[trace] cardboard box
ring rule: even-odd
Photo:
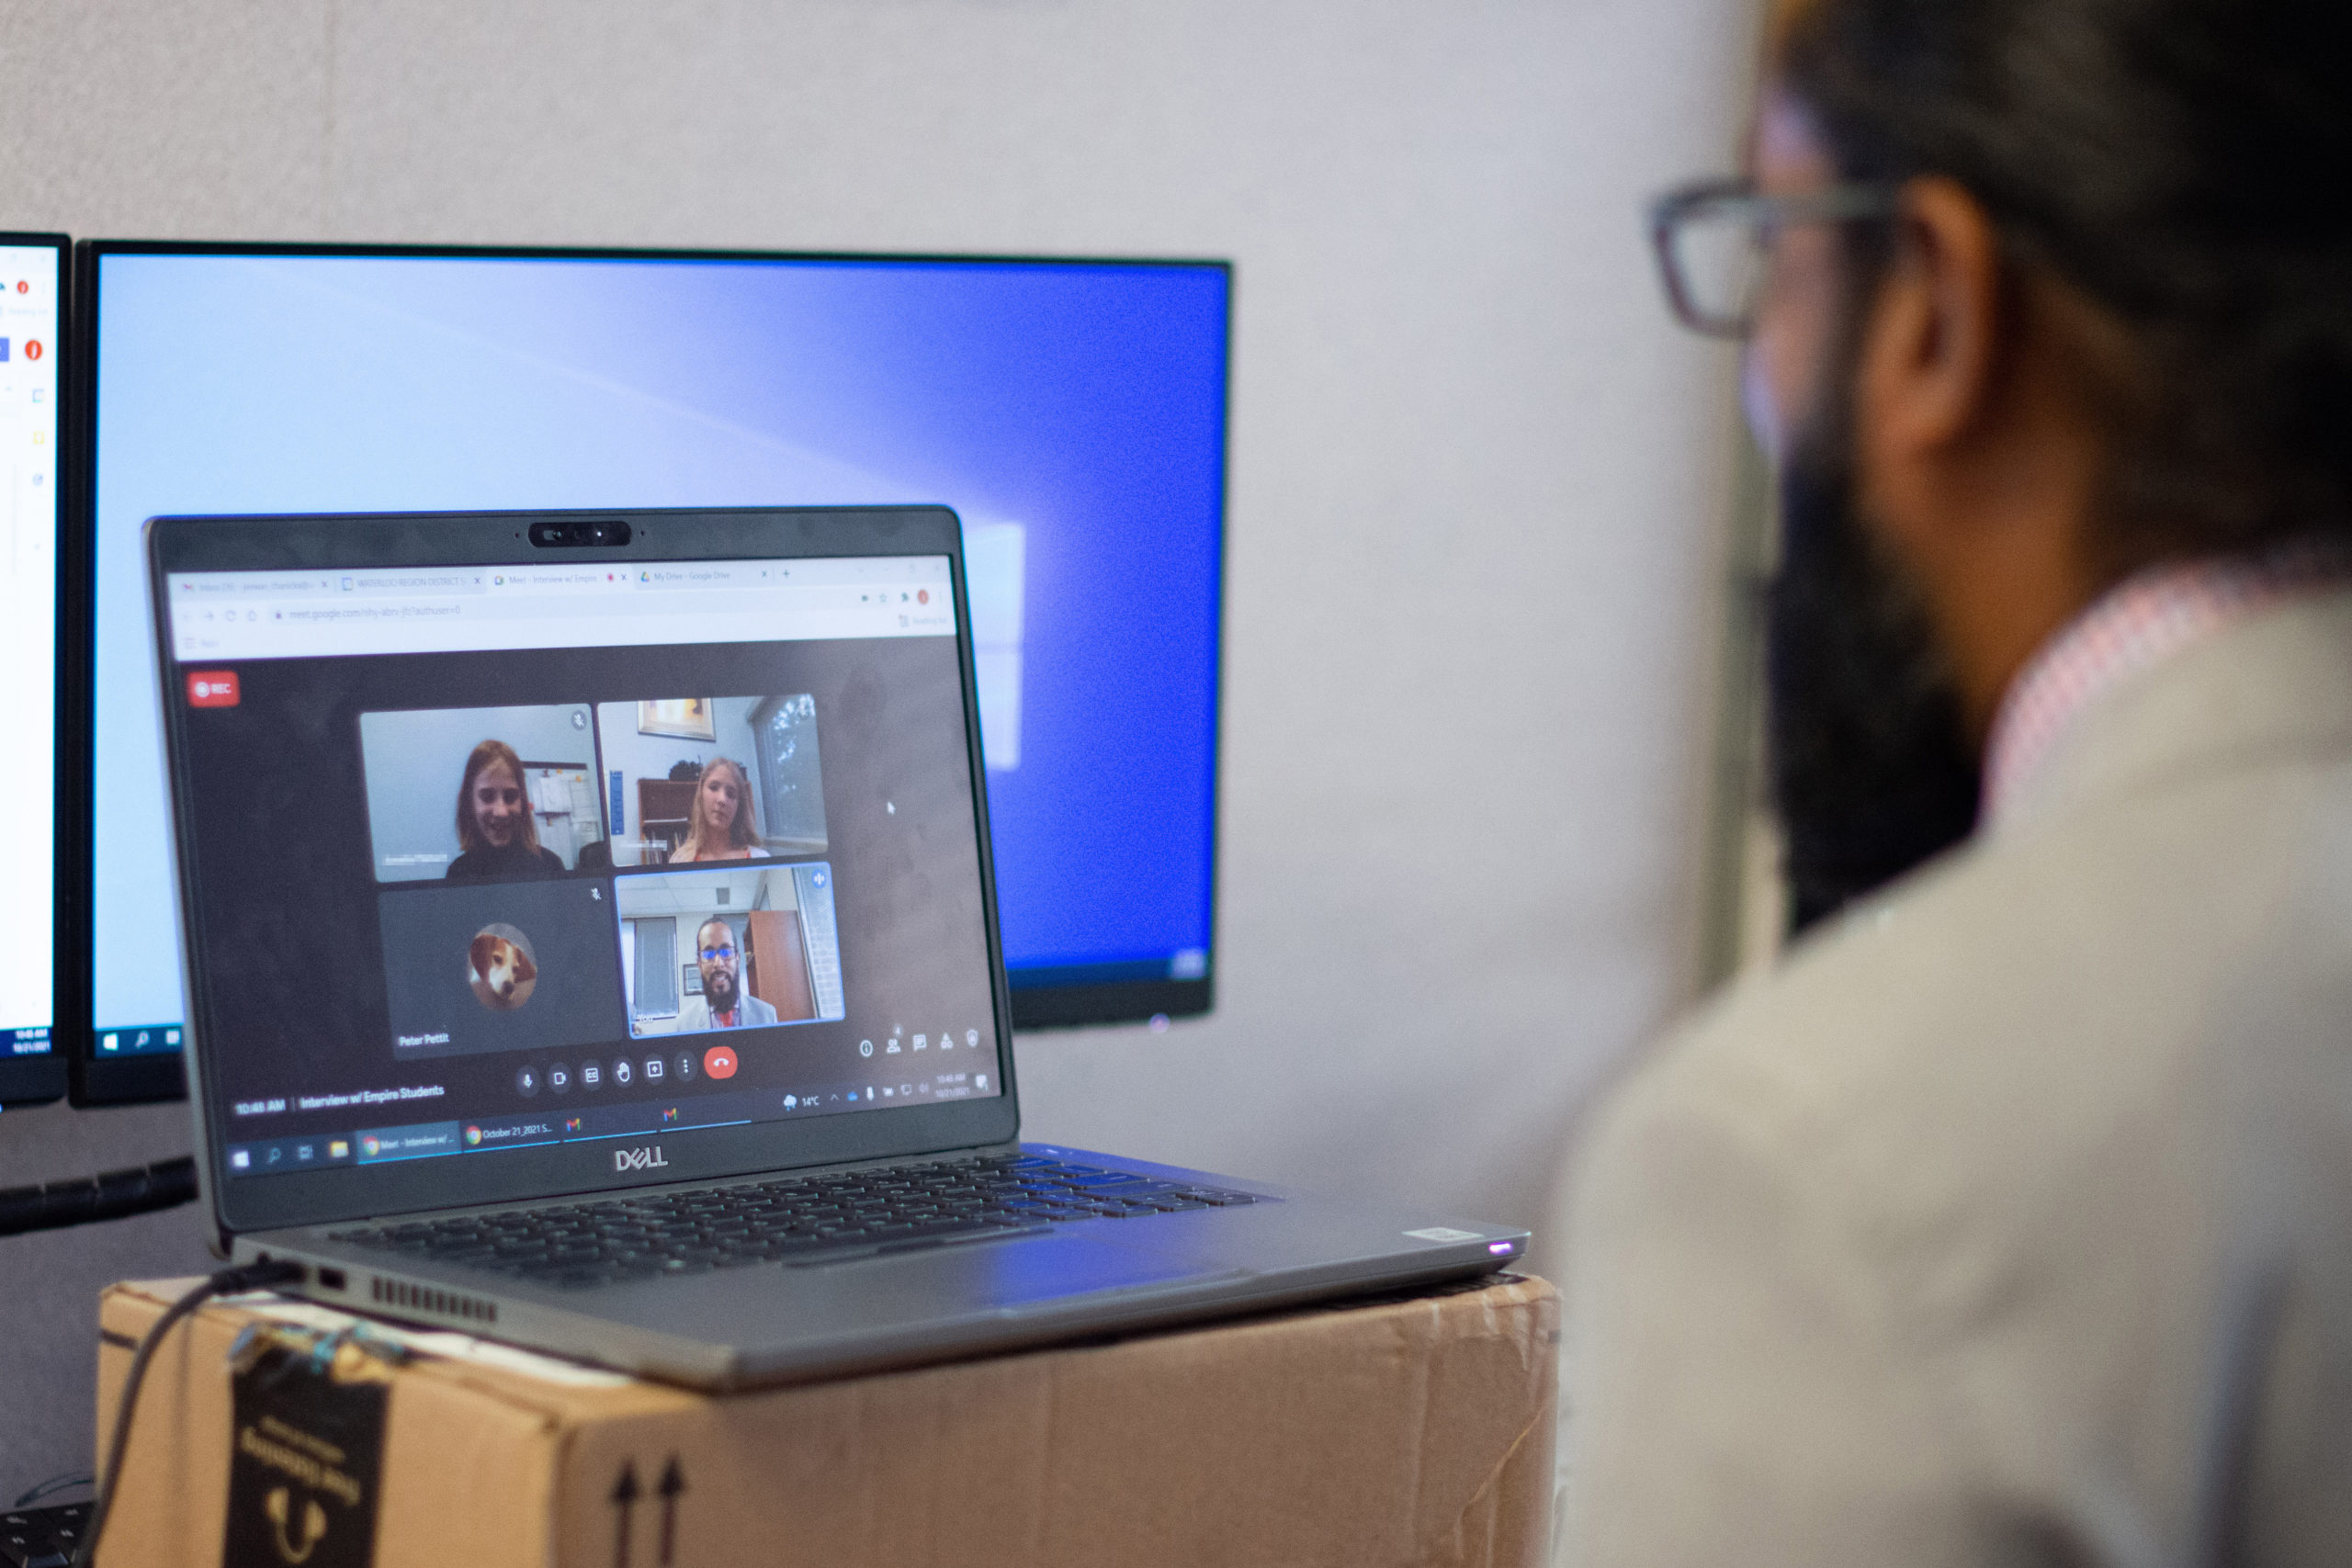
[[[1540,1564],[1551,1506],[1557,1300],[1546,1282],[1500,1275],[1492,1282],[1115,1340],[727,1396],[707,1396],[447,1333],[401,1329],[269,1296],[212,1303],[174,1330],[151,1363],[101,1565],[299,1562],[305,1568],[508,1563],[574,1568],[721,1568],[732,1564],[1195,1568],[1209,1565]],[[102,1297],[99,1402],[102,1443],[134,1345],[191,1280],[115,1285]]]

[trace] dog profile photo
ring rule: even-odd
[[[529,939],[511,924],[494,923],[485,927],[470,940],[468,955],[468,977],[474,995],[485,1009],[494,1011],[514,1011],[527,1003],[536,987],[537,968]]]

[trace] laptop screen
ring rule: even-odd
[[[173,573],[164,582],[182,731],[191,913],[200,927],[220,1176],[231,1182],[609,1141],[629,1177],[650,1135],[681,1148],[700,1130],[919,1107],[1002,1093],[951,563],[940,556]]]

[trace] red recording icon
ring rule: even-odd
[[[24,354],[27,360],[38,361],[42,355],[43,350],[42,345],[38,340],[28,340],[24,346]]]
[[[239,705],[241,696],[237,673],[225,671],[208,671],[189,673],[187,682],[190,705],[197,707],[226,707]]]

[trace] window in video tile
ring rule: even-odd
[[[801,694],[761,696],[686,697],[598,705],[597,719],[605,785],[604,806],[610,818],[612,863],[624,866],[752,858],[793,858],[824,853],[828,843],[813,696]]]
[[[785,866],[699,870],[622,877],[614,886],[620,928],[622,972],[632,1035],[646,1036],[842,1019],[845,1014],[830,864],[816,863]]]
[[[503,882],[530,880],[609,866],[590,708],[584,704],[365,713],[359,723],[375,876],[382,883],[444,878],[453,881]]]

